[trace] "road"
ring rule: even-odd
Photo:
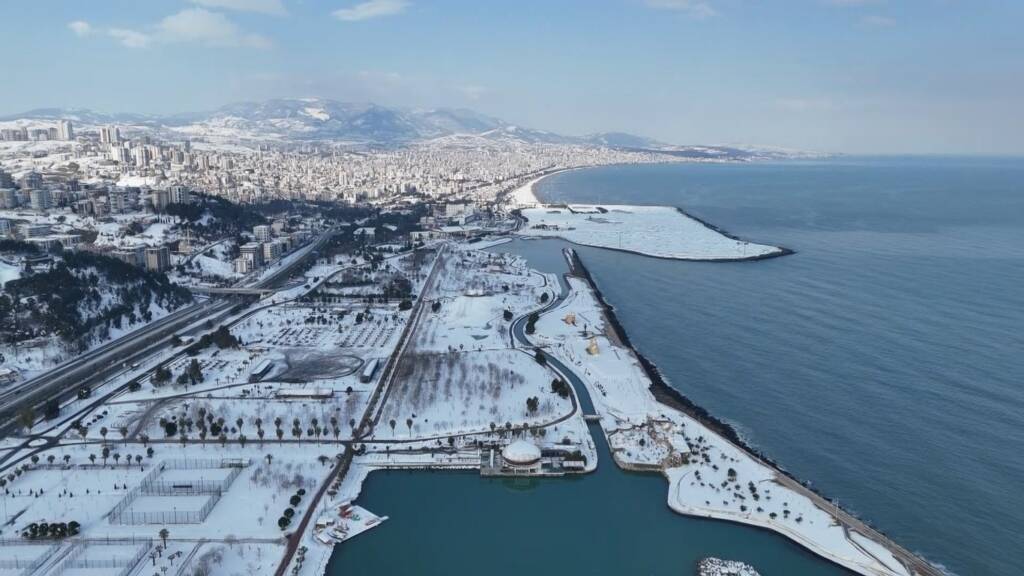
[[[830,514],[846,533],[856,532],[882,545],[892,553],[894,557],[917,576],[946,576],[943,572],[925,560],[911,552],[822,496],[812,491],[791,477],[780,471],[776,473],[776,482],[786,488],[811,500],[819,508]],[[594,412],[584,381],[569,368],[557,359],[547,354],[547,363],[564,375],[576,390],[578,396],[582,391],[581,402],[585,414]],[[525,332],[525,326],[528,316],[518,317],[510,328],[510,336],[516,341],[527,347],[532,346]],[[570,287],[564,276],[559,275],[561,294],[536,312],[542,314],[553,309],[562,303],[570,293]],[[766,462],[743,446],[736,446],[761,464],[774,469],[772,465]],[[850,541],[870,556],[871,552],[858,545],[854,539]],[[691,414],[683,407],[676,408],[699,420],[697,416]]]
[[[229,299],[216,299],[194,304],[176,311],[120,338],[104,344],[60,365],[44,374],[9,387],[0,395],[0,437],[6,436],[18,429],[17,414],[26,407],[33,407],[39,415],[44,404],[53,398],[64,399],[73,396],[81,386],[105,381],[137,360],[148,356],[169,344],[171,337],[198,322],[208,320],[215,324],[230,313],[236,301]],[[269,288],[284,280],[335,234],[333,229],[322,234],[305,247],[298,249],[305,252],[265,277],[250,284],[254,288]]]
[[[442,244],[411,312],[410,316],[381,376],[353,435],[353,443],[348,445],[317,492],[311,500],[304,515],[289,538],[284,555],[274,576],[284,576],[305,533],[314,514],[318,512],[318,505],[328,487],[346,474],[354,456],[353,444],[361,440],[370,434],[380,418],[381,410],[386,402],[396,368],[413,332],[427,300],[427,295],[436,276],[441,258],[447,246]]]

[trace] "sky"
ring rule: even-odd
[[[630,132],[677,144],[749,144],[843,153],[1024,154],[1024,2],[1017,0],[585,0],[211,0],[28,0],[5,3],[0,10],[5,58],[4,88],[0,90],[0,116],[42,107],[75,107],[107,112],[169,113],[211,110],[232,102],[287,97],[319,97],[403,107],[467,107],[524,126],[575,135],[606,131]]]

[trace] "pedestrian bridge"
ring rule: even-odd
[[[205,294],[250,295],[257,295],[261,296],[274,293],[277,290],[266,288],[242,287],[224,287],[220,288],[212,287],[194,287],[190,289],[195,293]]]

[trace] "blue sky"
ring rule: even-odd
[[[1024,154],[1024,3],[1017,0],[553,0],[542,1],[380,0],[51,0],[4,4],[0,26],[5,40],[6,88],[0,92],[0,115],[49,106],[93,108],[102,111],[159,113],[208,110],[233,101],[312,96],[403,106],[469,107],[522,125],[573,134],[601,131],[629,131],[676,143],[759,144],[838,152]]]

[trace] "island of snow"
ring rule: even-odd
[[[522,209],[522,215],[528,220],[518,233],[523,236],[558,237],[576,244],[620,250],[655,257],[688,260],[715,261],[731,261],[761,259],[788,254],[788,250],[779,247],[752,243],[731,237],[686,214],[677,208],[664,206],[588,205],[572,205],[558,207],[554,206]]]

